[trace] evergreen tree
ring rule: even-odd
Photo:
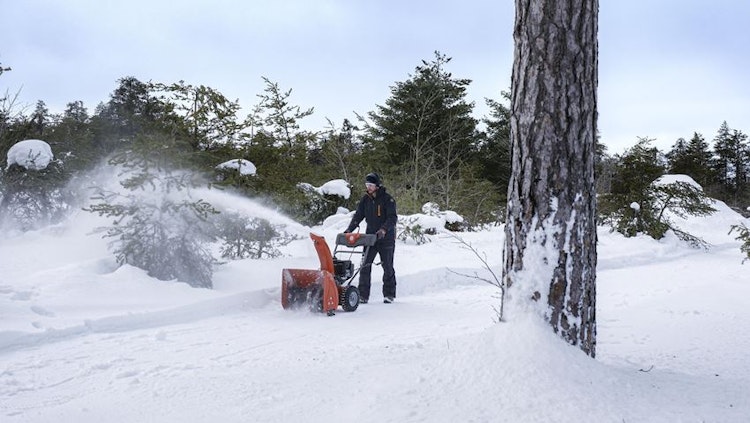
[[[244,131],[250,124],[239,120],[237,114],[240,109],[239,101],[230,101],[222,94],[216,90],[203,85],[195,86],[180,81],[172,84],[156,83],[149,84],[149,89],[165,104],[165,109],[175,114],[173,133],[183,134],[189,141],[194,150],[213,150],[225,145],[236,146],[243,144],[246,137]]]
[[[614,177],[617,164],[617,159],[607,153],[607,146],[597,140],[596,144],[595,163],[595,188],[598,195],[611,193],[612,187],[612,181]]]
[[[335,128],[332,122],[329,121],[330,129],[322,139],[317,149],[313,151],[313,156],[318,156],[319,159],[310,159],[313,163],[318,162],[328,170],[330,174],[347,181],[353,181],[355,176],[359,176],[362,172],[362,170],[367,168],[368,164],[363,158],[362,151],[363,148],[359,138],[359,128],[347,119],[344,120],[341,128]]]
[[[653,216],[656,212],[651,209],[653,203],[649,189],[654,181],[664,174],[665,168],[661,155],[657,148],[651,146],[652,139],[640,138],[637,144],[620,155],[614,157],[615,164],[613,172],[610,192],[601,194],[598,199],[598,212],[601,220],[605,223],[611,224],[617,230],[627,236],[634,236],[639,232],[645,232],[646,223],[639,220],[639,216]],[[659,239],[667,229],[663,228],[652,232],[659,232]]]
[[[119,80],[119,85],[110,96],[110,100],[104,104],[100,104],[97,108],[91,124],[94,142],[102,157],[110,154],[119,149],[128,148],[136,136],[144,134],[167,134],[174,137],[172,108],[156,97],[149,83],[144,83],[133,77],[126,77]]]
[[[487,125],[486,135],[479,144],[477,151],[476,159],[480,164],[482,177],[495,184],[498,194],[504,199],[507,195],[508,183],[510,179],[511,169],[510,130],[510,109],[503,104],[493,99],[486,99],[486,103],[490,108],[490,117],[482,120]],[[510,92],[503,92],[502,95],[505,100],[510,100]]]
[[[664,161],[658,149],[650,145],[652,140],[642,138],[635,146],[616,158],[616,162],[612,192],[599,195],[599,209],[600,219],[617,231],[629,237],[642,233],[659,240],[671,229],[679,238],[695,245],[703,245],[703,241],[676,226],[669,216],[704,216],[715,212],[701,187],[681,181],[665,182],[660,179],[663,175],[666,168]],[[684,141],[671,150],[672,165],[679,163],[686,165],[693,162],[687,159],[688,145]]]
[[[404,82],[398,82],[391,89],[391,96],[386,101],[385,106],[377,106],[376,110],[368,114],[373,124],[365,126],[369,136],[365,138],[370,157],[376,161],[374,167],[382,173],[387,172],[403,188],[396,193],[402,209],[418,211],[425,202],[437,200],[443,208],[451,208],[461,202],[453,196],[454,182],[460,177],[459,170],[468,159],[478,140],[476,120],[470,116],[474,104],[465,101],[466,89],[471,80],[455,78],[444,69],[451,59],[436,51],[432,62],[423,61],[411,78]]]
[[[714,179],[714,176],[711,169],[712,154],[707,143],[701,134],[695,132],[693,136],[688,143],[687,147],[687,151],[689,162],[685,164],[689,165],[686,173],[690,176],[705,189],[711,185]]]
[[[668,173],[675,174],[688,174],[692,169],[692,162],[690,159],[688,151],[688,145],[684,138],[679,138],[672,147],[671,149],[665,156],[668,162]]]
[[[714,141],[714,147],[715,159],[713,169],[724,194],[724,199],[731,205],[738,205],[745,195],[748,175],[748,158],[750,158],[750,148],[747,143],[747,135],[737,130],[730,129],[726,122],[723,122]]]
[[[131,147],[115,155],[108,163],[121,169],[120,189],[109,189],[105,186],[97,187],[93,203],[87,210],[112,219],[112,225],[100,228],[105,237],[112,238],[111,246],[119,263],[132,265],[146,270],[150,276],[163,280],[177,279],[197,287],[212,288],[212,267],[215,262],[210,250],[210,244],[215,238],[214,230],[208,218],[217,212],[210,204],[191,195],[191,188],[201,182],[195,173],[171,170],[186,161],[191,152],[189,145],[162,135],[137,135]]]
[[[299,122],[314,113],[314,107],[303,111],[299,106],[289,104],[289,100],[291,96],[292,90],[283,91],[277,83],[271,81],[267,78],[263,77],[266,87],[263,94],[257,96],[261,99],[256,110],[261,116],[264,128],[271,133],[276,141],[288,149],[287,154],[293,155],[299,151],[300,145],[304,150],[308,142],[314,141],[315,135],[300,130]]]

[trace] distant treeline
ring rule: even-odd
[[[51,114],[41,99],[33,108],[18,104],[11,92],[0,95],[0,157],[4,158],[12,144],[25,139],[42,139],[51,145],[57,162],[50,168],[31,178],[26,170],[3,164],[0,174],[0,213],[11,213],[12,198],[35,190],[48,192],[65,186],[70,180],[84,180],[87,171],[130,150],[147,148],[164,152],[171,166],[205,176],[209,183],[272,202],[287,214],[305,224],[316,224],[340,205],[352,209],[361,192],[365,174],[375,171],[381,174],[402,215],[418,212],[428,201],[464,216],[467,229],[504,220],[505,197],[510,174],[509,93],[500,93],[499,99],[486,99],[490,114],[480,119],[473,117],[474,104],[466,100],[466,91],[472,80],[456,78],[446,68],[452,60],[437,51],[432,61],[422,61],[409,78],[390,87],[391,97],[372,111],[316,131],[302,130],[299,122],[314,113],[314,109],[293,105],[292,92],[264,77],[265,88],[247,116],[240,116],[241,105],[214,89],[181,81],[172,83],[144,82],[129,76],[119,80],[109,99],[89,111],[81,101],[70,102],[61,114]],[[687,174],[704,187],[707,194],[742,210],[748,205],[748,169],[750,158],[747,135],[723,122],[709,144],[702,134],[694,133],[689,140],[677,139],[671,150],[663,154],[646,139],[634,140],[635,145],[620,155],[608,155],[603,144],[597,144],[597,191],[611,201],[601,201],[600,212],[630,204],[634,185],[642,186],[667,173]],[[344,179],[352,185],[353,195],[347,200],[329,198],[312,211],[301,182],[317,186],[333,179]],[[231,159],[249,159],[258,169],[254,177],[215,166]],[[55,201],[66,201],[62,191]]]

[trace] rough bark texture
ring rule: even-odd
[[[594,162],[597,110],[598,56],[597,34],[598,28],[598,0],[516,0],[516,18],[514,31],[515,51],[512,79],[511,115],[512,173],[508,194],[504,274],[505,283],[512,293],[514,283],[528,283],[528,275],[543,269],[551,270],[539,286],[549,287],[547,292],[534,291],[531,297],[522,301],[547,301],[548,306],[543,313],[555,332],[571,344],[578,346],[591,357],[595,356],[596,334],[595,306],[596,290],[596,230]],[[541,244],[550,253],[543,257],[536,254],[524,256],[531,244]]]

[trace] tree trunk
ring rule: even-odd
[[[512,175],[509,183],[504,256],[504,277],[512,307],[536,310],[549,322],[555,332],[572,345],[578,345],[587,355],[595,356],[596,332],[595,310],[596,290],[596,226],[594,166],[597,110],[596,94],[598,77],[597,53],[598,0],[583,0],[575,2],[550,0],[516,0],[515,46],[512,82],[511,115]]]

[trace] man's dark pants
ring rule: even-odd
[[[371,284],[371,271],[373,262],[376,254],[379,254],[383,271],[383,297],[396,298],[396,279],[393,265],[395,245],[395,240],[387,240],[381,239],[376,242],[374,246],[370,248],[365,258],[365,262],[360,272],[359,287],[361,298],[369,300]]]

